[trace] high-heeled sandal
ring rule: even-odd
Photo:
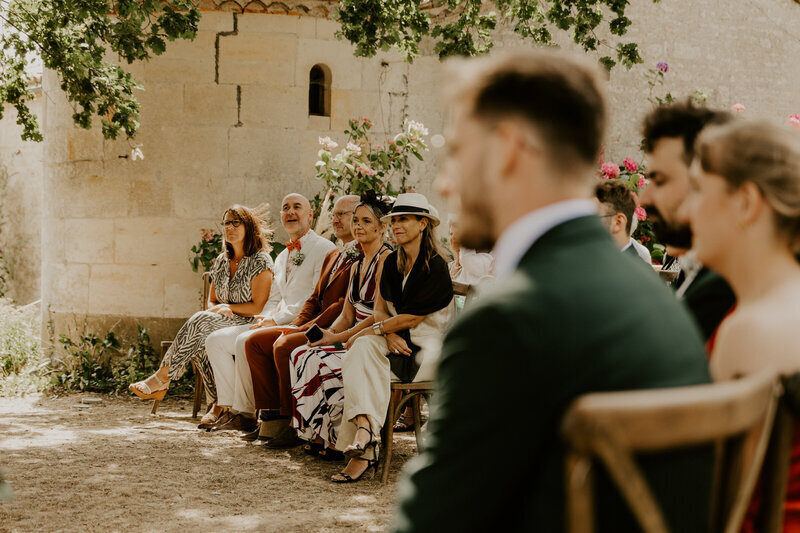
[[[344,479],[339,479],[332,477],[331,480],[334,483],[353,483],[359,481],[370,471],[370,478],[374,478],[378,466],[379,460],[377,457],[377,452],[375,452],[375,459],[364,459],[363,457],[355,458],[362,460],[367,461],[367,466],[357,477],[353,477],[343,471],[342,471],[337,474]],[[378,442],[373,442],[365,447],[365,449],[376,448]]]
[[[393,426],[393,432],[408,432],[414,428],[414,421],[413,414],[409,414],[404,412]]]
[[[348,446],[344,451],[344,455],[348,458],[361,458],[369,448],[377,443],[371,427],[358,426],[356,433],[360,430],[368,431],[370,437],[369,441],[363,446],[354,443]]]
[[[164,398],[169,386],[170,380],[162,381],[157,374],[153,374],[150,378],[146,379],[154,378],[158,383],[159,387],[155,389],[151,389],[146,380],[134,383],[129,385],[129,389],[137,396],[142,399],[149,400],[149,399],[162,400]]]

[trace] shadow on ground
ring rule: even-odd
[[[209,433],[197,431],[188,400],[166,400],[155,417],[149,415],[149,405],[132,399],[103,397],[103,402],[86,408],[75,407],[86,394],[57,398],[34,396],[22,398],[0,398],[0,467],[14,490],[14,501],[0,503],[0,531],[175,531],[195,528],[207,531],[383,531],[389,526],[394,506],[394,486],[400,467],[417,450],[411,435],[396,436],[390,479],[384,486],[378,477],[350,485],[334,485],[328,480],[344,463],[329,463],[304,455],[300,448],[284,451],[274,451],[237,440],[235,432]]]

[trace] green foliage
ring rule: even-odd
[[[14,395],[40,391],[46,387],[47,380],[43,375],[48,363],[42,352],[40,340],[40,312],[37,306],[16,307],[10,300],[0,298],[0,396]]]
[[[23,139],[42,141],[36,117],[31,114],[28,104],[34,98],[25,70],[36,56],[40,57],[45,67],[54,71],[74,110],[73,119],[76,124],[87,129],[91,127],[93,117],[100,117],[104,138],[114,139],[122,132],[131,139],[138,129],[139,104],[133,96],[136,83],[129,73],[105,59],[111,52],[129,63],[148,59],[165,51],[167,41],[195,38],[200,14],[198,8],[189,0],[1,0],[0,5],[0,21],[5,26],[0,45],[0,117],[5,102],[16,109]]]
[[[198,272],[202,266],[202,272],[210,271],[215,260],[222,251],[222,235],[218,231],[210,229],[199,229],[202,236],[200,242],[192,247],[191,251],[194,255],[189,259],[193,272]]]
[[[629,0],[495,0],[491,2],[476,0],[341,0],[336,17],[342,25],[337,35],[355,44],[357,56],[372,57],[378,51],[395,47],[411,62],[419,53],[419,44],[424,36],[431,36],[435,42],[435,50],[440,58],[454,55],[471,56],[486,53],[492,48],[491,34],[499,22],[507,23],[520,37],[542,45],[553,45],[551,29],[570,32],[573,40],[586,51],[597,52],[601,47],[612,52],[600,58],[601,63],[609,69],[619,63],[629,68],[642,61],[636,43],[601,39],[596,33],[605,19],[611,38],[623,37],[632,23],[625,15]]]

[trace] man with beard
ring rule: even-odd
[[[690,190],[689,167],[694,156],[694,143],[701,130],[709,124],[719,124],[732,120],[729,113],[695,106],[688,100],[684,102],[656,108],[644,119],[644,149],[648,157],[648,170],[649,183],[640,196],[641,203],[647,212],[657,238],[664,244],[685,251],[679,258],[682,270],[673,285],[676,289],[676,295],[684,302],[699,324],[705,339],[709,338],[735,303],[735,296],[725,280],[696,261],[691,250],[691,231],[687,221],[680,216],[679,209]]]
[[[528,51],[502,57],[466,60],[449,74],[452,89],[452,122],[447,138],[449,152],[436,186],[459,214],[458,240],[472,250],[494,247],[496,281],[491,290],[464,311],[443,340],[425,450],[410,466],[410,474],[399,486],[400,505],[395,531],[487,531],[501,526],[510,531],[565,532],[565,447],[559,436],[560,419],[571,402],[585,393],[691,385],[710,381],[700,334],[688,313],[656,276],[621,254],[597,216],[597,206],[591,198],[595,181],[593,173],[607,121],[599,68],[556,51]],[[688,450],[638,458],[672,531],[701,531],[706,528],[713,461],[711,450]],[[609,478],[598,474],[596,490],[596,531],[622,533],[640,530]]]

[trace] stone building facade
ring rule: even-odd
[[[192,272],[188,262],[189,248],[199,240],[198,228],[215,227],[224,208],[232,203],[277,205],[290,190],[313,195],[322,187],[313,177],[319,136],[330,136],[341,142],[349,117],[372,118],[377,138],[398,131],[405,117],[423,122],[433,134],[442,132],[445,118],[439,99],[441,64],[424,42],[422,56],[409,65],[392,52],[368,59],[353,57],[353,46],[334,37],[338,25],[329,19],[330,2],[240,3],[206,1],[196,41],[170,43],[166,54],[130,68],[144,89],[137,94],[142,104],[141,129],[135,141],[103,141],[99,128],[87,131],[72,126],[70,109],[52,73],[45,73],[40,104],[45,140],[42,146],[19,142],[10,116],[0,123],[0,159],[24,162],[26,180],[12,183],[3,205],[15,209],[13,219],[33,221],[29,227],[10,226],[3,239],[16,243],[14,266],[21,304],[36,298],[41,289],[45,337],[73,331],[85,322],[90,330],[133,332],[137,322],[150,328],[155,341],[172,336],[182,322],[200,306],[200,275]],[[612,115],[607,157],[638,157],[639,121],[650,105],[644,71],[661,59],[671,65],[664,89],[683,96],[698,88],[709,94],[709,104],[727,107],[736,102],[745,103],[748,113],[778,121],[800,110],[800,70],[796,65],[800,43],[789,22],[800,16],[800,5],[791,1],[754,0],[745,4],[706,0],[689,3],[671,0],[656,4],[641,2],[630,5],[631,39],[639,43],[646,64],[629,71],[615,69],[608,84]],[[330,74],[330,116],[309,115],[309,79],[316,64]],[[414,170],[415,186],[443,210],[444,205],[431,189],[440,149],[433,149]],[[528,45],[501,28],[496,37],[496,49]],[[145,159],[133,161],[130,150],[140,147]]]

